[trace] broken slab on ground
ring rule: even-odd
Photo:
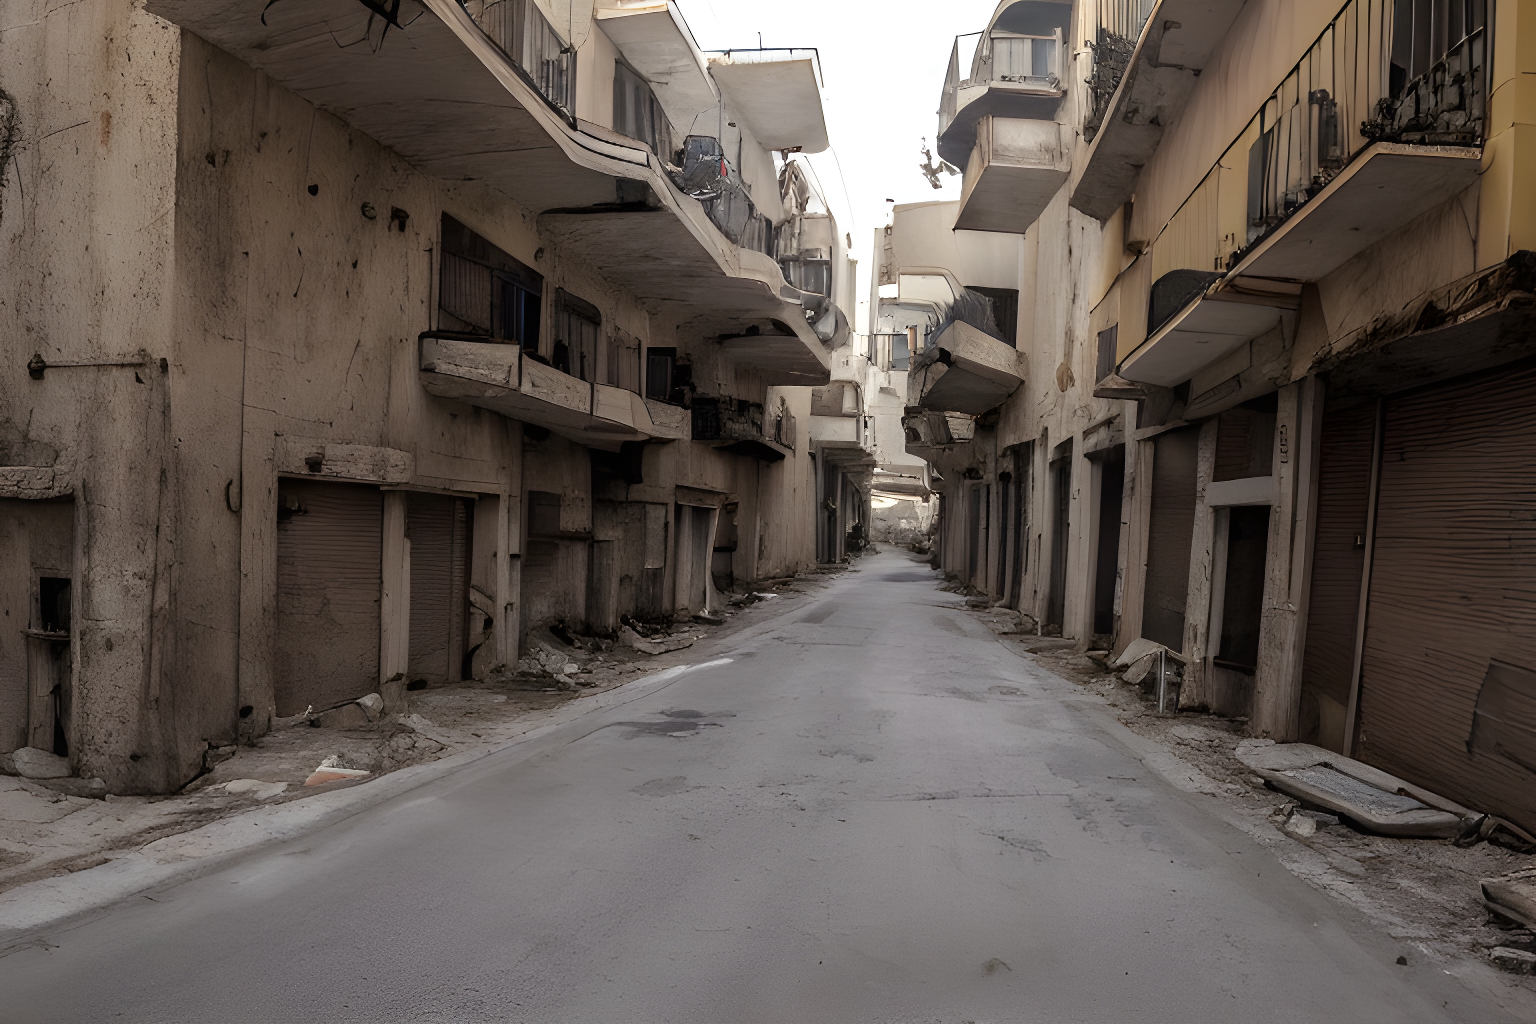
[[[1334,752],[1307,744],[1277,744],[1269,740],[1249,739],[1239,744],[1234,755],[1277,789],[1300,800],[1336,812],[1367,829],[1387,835],[1438,838],[1455,837],[1481,816],[1387,773]]]

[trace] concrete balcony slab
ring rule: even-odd
[[[914,364],[908,377],[909,405],[938,412],[953,412],[972,416],[979,415],[1001,404],[1023,383],[1023,371],[1017,350],[965,323],[956,321],[944,330]]]
[[[978,120],[975,143],[964,173],[963,190],[955,227],[964,230],[1023,233],[1035,222],[1070,176],[1074,134],[1069,127],[1052,122],[987,116]]]
[[[690,425],[683,410],[659,423],[651,414],[651,404],[627,390],[581,380],[529,357],[516,346],[494,342],[423,336],[420,340],[420,374],[423,386],[431,394],[492,410],[513,419],[539,426],[589,447],[615,451],[625,441],[688,439]]]

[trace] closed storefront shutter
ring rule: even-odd
[[[380,647],[382,496],[377,488],[360,485],[285,479],[279,481],[277,635],[275,698],[279,717],[300,714],[309,706],[324,709],[377,690]]]
[[[1155,440],[1149,533],[1142,631],[1143,636],[1175,651],[1183,650],[1183,643],[1196,498],[1199,427],[1184,427],[1161,434]]]
[[[1302,740],[1342,751],[1344,720],[1351,681],[1368,516],[1369,484],[1376,405],[1368,401],[1340,411],[1328,410],[1323,419],[1319,474],[1316,537],[1306,638],[1301,722]]]
[[[458,680],[461,676],[467,596],[469,543],[467,502],[463,499],[438,494],[412,493],[407,498],[407,529],[411,559],[409,676],[436,682]]]
[[[1480,375],[1389,399],[1386,403],[1379,501],[1361,685],[1357,757],[1478,809],[1500,814],[1530,829],[1536,824],[1536,606],[1536,367]]]

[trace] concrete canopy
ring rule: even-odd
[[[914,405],[938,412],[951,412],[974,416],[987,412],[1004,402],[1023,382],[1017,350],[963,322],[956,321],[948,326],[932,343],[933,347],[908,375],[909,401]]]
[[[785,51],[730,51],[709,57],[709,65],[715,79],[759,142],[770,150],[797,149],[807,153],[821,152],[830,147],[821,99],[818,64],[813,51],[790,50],[791,59],[758,58],[761,53]]]
[[[617,8],[600,7],[596,14],[600,27],[631,66],[648,80],[658,101],[674,124],[687,130],[701,113],[715,108],[717,100],[706,62],[675,5],[667,0],[658,0],[650,4]]]
[[[1120,377],[1133,382],[1173,387],[1189,379],[1198,371],[1247,342],[1265,334],[1281,324],[1282,308],[1266,303],[1224,300],[1213,296],[1211,292],[1189,304],[1125,359],[1119,370]]]
[[[355,0],[315,0],[271,5],[264,0],[147,0],[146,9],[206,39],[298,95],[390,147],[424,173],[448,181],[481,181],[543,217],[540,222],[578,255],[642,298],[691,306],[721,334],[739,330],[742,322],[772,318],[790,325],[811,359],[826,363],[824,346],[806,323],[797,294],[786,299],[782,272],[770,257],[734,246],[709,220],[700,203],[679,193],[643,144],[576,130],[551,106],[455,0],[402,0],[397,26],[380,33],[382,21]],[[619,201],[638,181],[648,187],[645,212]]]
[[[1482,152],[1479,148],[1377,143],[1361,153],[1314,197],[1250,250],[1232,274],[1303,282],[1318,281],[1367,248],[1391,234],[1424,212],[1469,188],[1480,175]]]

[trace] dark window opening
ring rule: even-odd
[[[601,314],[594,305],[561,289],[557,291],[556,334],[552,351],[552,363],[555,367],[584,381],[598,381],[598,362],[601,328]]]
[[[616,132],[646,143],[654,153],[666,160],[671,160],[673,147],[671,127],[649,84],[635,72],[621,63],[616,63],[613,90],[613,127]]]
[[[1270,506],[1240,506],[1229,509],[1227,549],[1220,643],[1214,661],[1217,665],[1249,673],[1256,671],[1270,515]]]
[[[1070,454],[1051,463],[1050,474],[1052,491],[1050,513],[1051,517],[1050,576],[1046,612],[1046,625],[1059,629],[1064,626],[1065,597],[1069,546],[1070,504],[1072,480]]]
[[[677,367],[675,347],[651,347],[646,350],[646,376],[644,397],[661,402],[671,402]]]
[[[1112,375],[1116,369],[1118,349],[1118,323],[1104,330],[1097,333],[1098,347],[1095,382],[1100,382]]]
[[[69,633],[71,629],[71,580],[67,577],[39,577],[39,605],[40,627],[43,632]]]
[[[1400,95],[1410,81],[1424,74],[1465,39],[1486,26],[1486,0],[1397,0],[1394,6],[1391,63],[1389,87],[1393,96]]]
[[[894,334],[890,336],[891,349],[890,358],[890,369],[900,371],[907,371],[910,367],[913,329],[909,328],[909,333]]]
[[[1094,618],[1093,633],[1098,634],[1112,634],[1115,629],[1114,599],[1117,584],[1124,481],[1125,449],[1123,445],[1115,448],[1101,463],[1099,515],[1094,589]]]
[[[1272,393],[1267,404],[1262,398],[1223,413],[1219,417],[1215,460],[1212,478],[1215,482],[1271,475],[1277,418],[1277,404]]]
[[[441,219],[441,247],[438,314],[439,329],[483,336],[488,340],[517,344],[534,353],[539,348],[543,280],[541,275],[445,213]]]
[[[561,503],[561,495],[557,493],[531,490],[528,493],[528,510],[527,533],[529,537],[555,537],[560,535]]]
[[[999,332],[1003,341],[1011,347],[1017,347],[1017,327],[1019,307],[1019,293],[1017,289],[1004,289],[967,285],[965,290],[980,294],[991,301],[993,321]]]

